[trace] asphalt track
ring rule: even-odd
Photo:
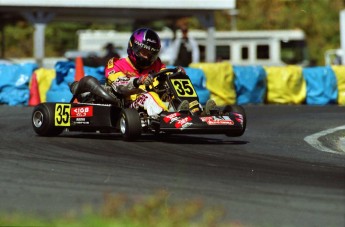
[[[319,150],[305,141],[305,138],[316,133],[345,125],[345,107],[331,106],[301,106],[249,105],[244,106],[247,112],[248,124],[244,137],[232,138],[221,135],[177,135],[159,139],[146,135],[138,142],[123,142],[119,134],[88,134],[64,132],[61,136],[53,138],[36,137],[31,126],[31,107],[18,107],[0,106],[0,126],[1,130],[0,149],[0,212],[14,212],[35,213],[48,216],[64,214],[72,210],[77,210],[86,204],[97,206],[103,202],[104,192],[123,193],[135,197],[151,195],[160,189],[168,190],[171,200],[202,199],[207,206],[223,207],[226,211],[226,219],[248,226],[345,226],[345,155],[340,146],[343,142],[338,137],[345,137],[344,130],[332,130],[315,138],[324,146],[335,152],[327,152]]]

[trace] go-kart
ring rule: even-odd
[[[162,134],[179,134],[183,133],[196,134],[224,134],[231,137],[235,137],[242,136],[246,128],[246,116],[244,108],[239,105],[218,106],[210,110],[208,114],[204,113],[197,94],[188,75],[175,68],[169,68],[151,75],[155,81],[155,86],[146,87],[146,89],[157,93],[163,102],[167,104],[169,110],[162,112],[159,116],[150,117],[144,109],[128,108],[126,101],[121,95],[116,93],[112,87],[108,85],[101,85],[97,79],[91,76],[85,76],[79,81],[73,82],[70,87],[73,96],[69,103],[58,102],[56,103],[41,103],[34,107],[32,115],[32,125],[35,132],[41,136],[56,136],[62,133],[66,129],[70,131],[95,132],[108,133],[110,132],[121,133],[125,141],[132,141],[138,139],[143,133]],[[190,110],[178,111],[178,106],[184,100],[188,100],[189,104]]]

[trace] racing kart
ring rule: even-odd
[[[34,107],[32,114],[32,125],[35,132],[41,136],[56,136],[60,134],[65,130],[70,131],[93,132],[108,133],[113,132],[121,133],[125,141],[132,141],[138,139],[143,133],[160,134],[179,134],[183,133],[196,134],[224,134],[231,137],[238,137],[244,134],[246,127],[246,114],[244,108],[239,105],[218,106],[205,115],[202,110],[203,108],[199,101],[196,91],[190,79],[187,75],[176,68],[169,68],[151,75],[156,82],[155,85],[147,86],[146,89],[157,93],[163,102],[167,104],[169,111],[164,111],[157,117],[150,117],[144,109],[140,109],[128,108],[126,101],[121,95],[116,93],[112,87],[108,85],[101,85],[97,79],[91,76],[85,76],[79,81],[73,82],[70,87],[73,96],[69,103],[58,102],[56,103],[49,102],[41,103]],[[178,106],[184,100],[189,100],[190,111],[178,111]]]

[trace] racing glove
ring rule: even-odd
[[[152,84],[153,83],[153,79],[151,75],[149,74],[145,75],[143,75],[138,78],[137,80],[137,84],[140,85],[144,85],[148,86]]]

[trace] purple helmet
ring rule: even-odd
[[[140,28],[133,32],[129,40],[128,44],[127,53],[130,60],[135,67],[139,69],[144,69],[152,65],[157,58],[161,47],[160,39],[157,33],[152,30],[148,28]]]

